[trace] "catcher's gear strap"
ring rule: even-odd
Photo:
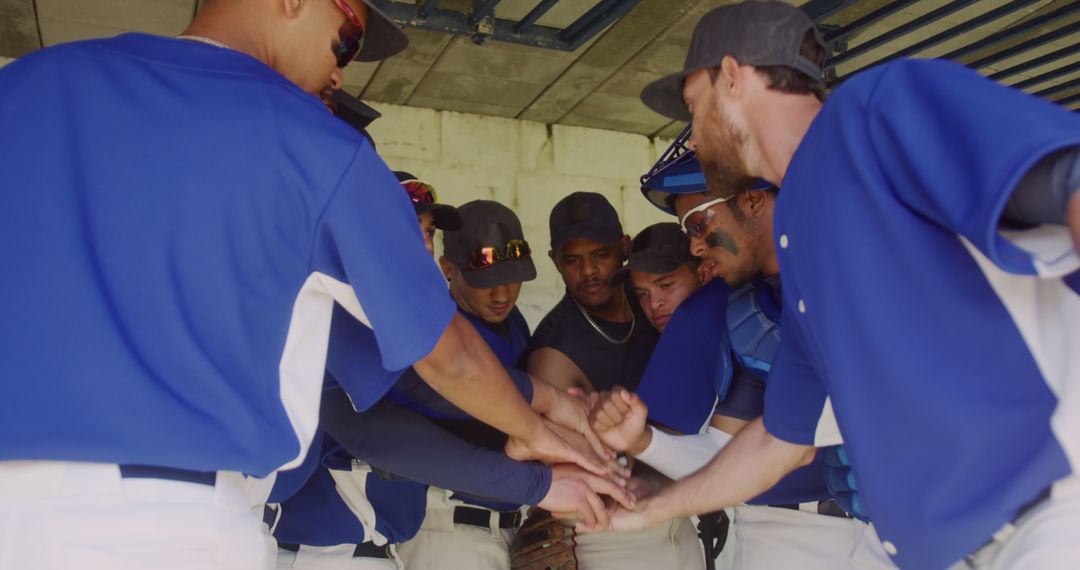
[[[649,465],[661,473],[673,479],[680,479],[696,471],[705,465],[734,437],[709,425],[702,434],[691,435],[672,435],[650,426],[652,437],[651,444],[635,458]]]
[[[553,518],[547,511],[535,510],[514,537],[511,548],[511,569],[516,570],[576,570],[577,566],[573,551],[572,542],[573,530],[562,522]]]
[[[710,512],[699,516],[698,531],[704,549],[706,570],[715,570],[715,560],[722,551],[726,543],[730,526],[730,519],[725,511]]]

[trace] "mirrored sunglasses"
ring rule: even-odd
[[[469,261],[465,264],[461,265],[462,269],[474,270],[490,267],[498,263],[506,260],[523,259],[527,259],[531,256],[531,251],[526,241],[522,240],[509,240],[506,245],[503,252],[500,252],[498,248],[489,246],[478,248],[469,253],[468,258]]]
[[[338,41],[331,47],[336,57],[337,67],[343,68],[353,61],[363,45],[365,27],[364,22],[348,4],[345,0],[333,0],[336,5],[346,16],[346,20],[338,30]]]

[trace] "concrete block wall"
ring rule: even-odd
[[[537,279],[524,285],[518,304],[533,328],[564,293],[563,283],[548,255],[550,240],[547,220],[551,209],[561,198],[574,191],[592,191],[605,195],[619,213],[626,233],[633,235],[651,223],[674,220],[648,203],[640,194],[638,178],[649,169],[671,141],[617,132],[384,104],[373,104],[383,115],[370,128],[380,154],[392,169],[408,171],[435,186],[441,202],[457,205],[476,199],[495,199],[517,212],[534,253]]]

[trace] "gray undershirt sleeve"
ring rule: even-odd
[[[1066,213],[1068,202],[1080,187],[1080,146],[1057,151],[1041,159],[1021,180],[1016,187],[1002,215],[1002,220],[1007,223],[1031,225],[1054,224],[1063,226],[1066,222]]]

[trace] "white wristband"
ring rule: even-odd
[[[672,435],[650,426],[652,437],[649,446],[635,457],[661,473],[673,479],[680,479],[696,471],[706,465],[734,436],[710,426],[704,433],[692,435]]]

